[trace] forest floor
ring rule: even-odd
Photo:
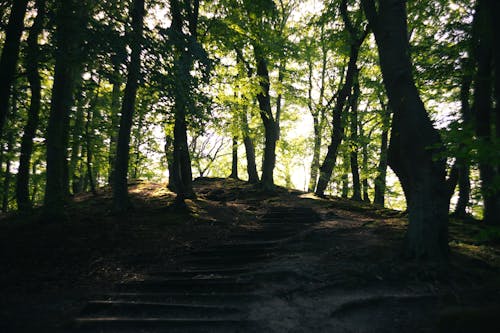
[[[198,198],[187,202],[191,213],[177,213],[170,208],[174,196],[164,185],[138,182],[129,187],[135,209],[125,216],[115,216],[110,212],[111,196],[110,190],[102,189],[96,197],[89,194],[78,195],[65,209],[69,221],[63,224],[39,224],[36,214],[28,216],[14,213],[0,218],[0,332],[50,332],[58,329],[77,316],[88,299],[94,295],[108,291],[117,283],[142,279],[153,272],[176,267],[178,259],[191,251],[218,244],[230,238],[233,233],[254,228],[266,211],[273,207],[311,207],[322,219],[287,245],[289,255],[267,264],[288,268],[297,273],[294,278],[283,279],[268,287],[281,289],[273,299],[254,310],[253,316],[267,322],[267,330],[278,332],[469,332],[499,332],[500,296],[500,241],[498,234],[475,221],[452,220],[450,226],[450,263],[445,265],[408,261],[401,253],[407,222],[403,213],[339,198],[321,199],[306,193],[278,188],[273,194],[263,193],[253,186],[241,181],[225,179],[200,179],[194,182]]]

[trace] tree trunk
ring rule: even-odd
[[[94,97],[87,110],[87,117],[85,125],[85,133],[86,155],[86,162],[87,178],[89,183],[90,189],[93,195],[97,195],[97,193],[93,171],[93,135],[94,127],[93,122],[95,109],[96,109],[99,97],[100,79],[97,83],[97,90]]]
[[[353,93],[349,96],[350,111],[350,160],[351,170],[353,185],[353,194],[352,199],[356,201],[361,201],[361,186],[359,173],[358,154],[359,147],[358,144],[358,116],[357,101],[359,94],[359,84],[357,83],[359,71],[356,66],[353,82]]]
[[[369,31],[368,28],[362,32],[357,31],[357,27],[353,25],[349,17],[348,10],[347,1],[343,0],[340,5],[340,10],[342,18],[350,36],[350,54],[345,81],[342,87],[338,93],[333,111],[332,124],[331,142],[328,147],[327,154],[320,169],[320,175],[315,193],[319,196],[323,196],[332,175],[336,162],[339,147],[342,141],[344,134],[344,127],[342,119],[342,115],[345,104],[351,93],[352,87],[355,81],[358,70],[356,65],[360,48]]]
[[[108,182],[111,185],[114,179],[114,165],[116,157],[117,136],[119,129],[120,96],[121,92],[120,67],[121,63],[116,55],[113,58],[114,65],[113,63],[114,69],[113,76],[111,81],[112,87],[113,85],[110,109],[111,113],[111,126],[109,134],[110,140],[109,150],[108,165],[109,165]]]
[[[321,135],[322,135],[318,117],[313,115],[314,142],[313,149],[313,156],[311,164],[310,177],[309,186],[308,188],[309,192],[315,192],[318,176],[320,160],[321,144]]]
[[[373,29],[378,49],[382,73],[391,108],[394,113],[388,158],[388,163],[398,176],[405,194],[409,216],[409,225],[406,236],[406,251],[409,256],[419,259],[442,260],[448,256],[448,209],[449,203],[446,193],[445,159],[435,159],[435,153],[441,151],[442,143],[438,132],[432,125],[413,80],[407,29],[406,3],[398,0],[379,0],[378,14],[373,0],[362,0],[363,7]]]
[[[270,89],[269,72],[268,74],[267,62],[258,46],[254,46],[254,50],[256,61],[257,73],[261,90],[257,95],[257,99],[259,104],[260,114],[264,126],[265,138],[265,143],[263,160],[262,171],[261,185],[264,190],[274,190],[274,179],[273,175],[276,161],[276,146],[278,138],[278,132],[277,121],[274,119],[271,107],[271,99],[269,93]]]
[[[134,153],[133,170],[132,174],[134,179],[139,179],[139,172],[141,163],[141,159],[140,148],[142,142],[144,117],[145,115],[145,110],[141,107],[139,111],[139,118],[137,123],[136,130],[133,136],[134,138],[134,150],[133,148]]]
[[[371,134],[367,139],[365,136],[362,121],[358,122],[359,134],[361,139],[362,149],[361,147],[362,153],[362,178],[361,176],[363,202],[370,203],[369,193],[368,172],[368,161],[369,157],[368,148],[368,144]]]
[[[323,196],[332,175],[336,162],[338,150],[344,136],[344,125],[342,119],[342,114],[344,110],[345,104],[351,92],[355,74],[357,70],[356,64],[359,52],[359,48],[362,42],[362,41],[356,44],[351,44],[350,56],[345,81],[337,96],[333,111],[332,124],[331,142],[328,147],[327,154],[320,168],[320,174],[315,194],[319,196]]]
[[[167,134],[165,138],[165,155],[167,162],[169,174],[168,186],[167,186],[170,191],[176,192],[175,187],[175,180],[174,178],[175,174],[173,168],[174,163],[173,150],[173,138],[171,135]]]
[[[178,41],[175,47],[174,75],[176,76],[176,84],[174,99],[174,114],[175,116],[174,129],[173,155],[174,161],[172,169],[174,175],[176,195],[176,204],[181,208],[185,207],[184,199],[195,197],[192,185],[192,174],[191,163],[187,135],[187,127],[186,120],[188,103],[190,104],[189,89],[186,85],[186,81],[190,79],[190,71],[193,65],[193,61],[189,50],[185,44],[184,17],[178,0],[170,0],[170,4],[172,20],[171,27],[175,34]],[[199,1],[194,1],[194,9],[189,2],[189,11],[191,14],[187,19],[187,26],[191,38],[196,40],[197,36],[198,5]]]
[[[388,143],[389,131],[391,120],[390,114],[385,105],[382,105],[382,123],[383,129],[381,138],[380,155],[379,163],[377,169],[377,175],[375,179],[374,194],[374,204],[379,206],[384,207],[385,203],[386,180],[387,172],[387,159]]]
[[[6,35],[0,59],[0,138],[3,137],[3,130],[7,117],[9,105],[9,98],[11,94],[12,85],[15,79],[16,69],[19,56],[20,40],[24,27],[24,18],[27,10],[28,0],[14,0],[12,6],[8,24],[5,31]]]
[[[131,205],[128,195],[128,168],[131,130],[136,99],[136,94],[138,89],[141,70],[141,58],[143,31],[143,23],[145,12],[144,0],[134,0],[131,7],[132,27],[130,45],[132,51],[128,69],[127,81],[122,102],[120,124],[116,151],[115,174],[113,189],[113,209],[115,213],[123,213],[130,209]]]
[[[461,156],[457,157],[458,175],[459,197],[455,208],[454,215],[462,218],[467,216],[467,208],[469,204],[471,187],[470,180],[470,163],[468,158]],[[473,69],[470,62],[467,58],[463,63],[463,67],[462,69],[463,73],[460,92],[461,106],[461,113],[463,124],[463,131],[469,132],[471,126],[472,128],[472,114],[469,100],[470,96],[470,91],[472,83],[472,73]],[[465,145],[461,143],[460,148],[465,148]]]
[[[348,152],[344,152],[343,155],[343,160],[341,180],[341,196],[343,199],[347,199],[349,194],[349,179],[348,174],[350,166],[349,156]]]
[[[492,0],[478,1],[474,18],[474,37],[476,43],[474,53],[477,69],[475,80],[474,93],[474,98],[476,118],[476,134],[480,143],[479,150],[479,166],[481,182],[481,187],[484,204],[484,214],[483,219],[486,223],[493,224],[500,224],[500,191],[495,185],[499,176],[497,170],[497,165],[491,162],[492,157],[488,152],[490,148],[496,141],[496,132],[493,131],[492,126],[494,122],[494,112],[492,104],[493,90],[493,72],[495,67],[493,52],[493,46],[495,43],[492,37],[493,31],[493,23],[495,19],[492,12],[494,4]]]
[[[83,155],[81,152],[81,140],[80,138],[83,132],[84,122],[84,106],[86,101],[82,93],[79,100],[77,104],[75,118],[72,130],[71,151],[70,159],[69,164],[69,172],[71,183],[71,190],[73,195],[81,192],[82,176],[80,172],[77,168],[80,160]]]
[[[47,155],[47,172],[44,202],[44,213],[41,219],[46,222],[66,220],[63,207],[66,201],[69,190],[68,179],[67,150],[69,130],[69,118],[70,110],[73,104],[73,94],[77,75],[80,68],[80,60],[81,44],[88,16],[88,9],[85,2],[74,0],[68,0],[60,3],[57,9],[56,18],[56,41],[57,45],[55,70],[50,113],[48,122],[46,143]]]
[[[229,178],[238,179],[238,145],[237,136],[233,136],[232,145],[232,162],[231,173],[229,177]]]
[[[33,142],[39,123],[39,117],[41,101],[41,80],[39,72],[39,51],[38,38],[43,29],[45,16],[45,0],[36,1],[37,15],[29,33],[27,44],[25,62],[26,72],[30,87],[31,94],[30,101],[30,106],[28,112],[28,119],[23,132],[21,143],[18,172],[16,182],[16,197],[18,209],[22,211],[31,209],[32,205],[29,192],[30,168],[30,163],[33,150]]]
[[[6,136],[7,148],[5,154],[6,155],[5,168],[3,183],[2,210],[3,212],[7,212],[9,208],[10,194],[10,187],[12,175],[11,173],[12,155],[14,137],[12,131],[9,131]]]

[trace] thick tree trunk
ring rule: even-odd
[[[113,189],[113,209],[115,213],[123,213],[130,209],[131,205],[128,195],[128,166],[129,160],[130,138],[134,109],[135,111],[136,94],[138,89],[141,70],[141,58],[143,31],[143,23],[145,12],[144,0],[134,0],[131,7],[132,25],[131,39],[130,46],[132,51],[128,69],[127,81],[122,103],[119,133],[116,151],[115,174]]]
[[[6,28],[6,36],[0,59],[0,139],[3,135],[3,130],[7,117],[9,105],[9,98],[11,94],[12,85],[15,79],[16,68],[19,56],[20,40],[24,27],[24,18],[27,10],[28,0],[14,0],[12,6],[8,24]]]
[[[269,93],[270,89],[269,72],[268,74],[267,62],[258,46],[254,46],[254,51],[256,60],[257,74],[260,80],[260,84],[261,90],[257,96],[258,104],[259,102],[260,115],[264,126],[265,136],[265,143],[262,170],[261,186],[265,190],[274,190],[274,171],[276,160],[276,146],[278,138],[278,133],[277,120],[274,118],[271,107],[271,99]]]
[[[26,72],[30,87],[31,94],[30,101],[30,106],[28,112],[28,119],[23,132],[21,143],[18,172],[16,182],[16,198],[18,209],[23,211],[31,209],[32,205],[29,192],[30,166],[31,158],[33,150],[33,142],[38,126],[41,101],[41,80],[39,72],[39,52],[38,38],[43,29],[45,14],[45,0],[36,1],[37,15],[29,33],[27,44],[25,62]]]
[[[379,162],[377,169],[377,175],[375,179],[374,194],[374,204],[384,207],[385,201],[386,182],[387,170],[387,159],[388,143],[389,131],[391,120],[390,113],[383,105],[382,115],[383,129],[381,137],[380,155]]]
[[[45,222],[65,220],[64,209],[61,209],[67,198],[69,190],[68,179],[67,150],[69,131],[69,115],[73,102],[73,95],[76,79],[80,66],[80,49],[83,36],[82,32],[85,28],[88,15],[88,9],[85,2],[69,0],[60,3],[57,9],[56,18],[56,41],[57,45],[55,71],[50,113],[48,122],[46,146],[47,152],[47,172],[44,202],[44,213],[42,218]]]
[[[426,111],[413,80],[408,40],[407,27],[406,3],[398,0],[379,0],[378,14],[373,0],[363,0],[362,3],[366,14],[374,31],[379,53],[380,64],[391,107],[394,113],[388,159],[389,164],[400,180],[406,197],[409,220],[409,225],[406,236],[406,251],[409,256],[420,259],[439,260],[445,259],[448,254],[448,210],[449,202],[446,194],[445,163],[444,159],[435,159],[435,153],[441,148],[428,148],[432,147],[441,147],[441,140]]]
[[[255,184],[259,182],[259,178],[257,170],[256,161],[255,148],[254,143],[250,135],[250,131],[247,116],[246,109],[241,115],[242,131],[243,141],[245,148],[247,164],[247,168],[248,180],[250,183]]]
[[[238,179],[238,140],[237,136],[233,136],[232,145],[232,160],[231,173],[229,177],[229,178]]]
[[[476,134],[480,143],[479,150],[479,166],[484,206],[484,214],[483,219],[486,223],[493,224],[500,224],[500,190],[494,185],[497,183],[499,175],[496,164],[492,162],[492,157],[488,152],[491,146],[495,143],[497,132],[493,131],[492,124],[495,123],[494,110],[492,104],[492,97],[494,97],[493,84],[493,78],[494,68],[497,67],[494,61],[493,49],[495,42],[493,39],[493,29],[495,18],[493,14],[495,0],[483,0],[478,2],[474,19],[474,35],[476,44],[474,52],[477,68],[474,90],[474,97],[476,120]]]
[[[175,33],[179,41],[175,48],[176,57],[174,67],[174,73],[177,77],[176,80],[177,84],[174,97],[174,113],[175,117],[174,128],[173,156],[174,160],[172,168],[176,194],[176,204],[181,208],[185,207],[184,199],[195,197],[192,185],[192,174],[191,163],[187,135],[187,127],[186,120],[188,103],[190,103],[189,90],[185,83],[190,77],[190,71],[193,64],[192,57],[183,41],[185,33],[184,28],[184,17],[178,0],[170,0],[172,20],[171,27]],[[192,15],[188,15],[186,24],[192,39],[196,40],[197,32],[198,1],[194,1],[193,8],[189,2],[189,11]]]

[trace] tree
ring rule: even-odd
[[[400,180],[406,198],[409,217],[409,225],[406,236],[406,250],[408,255],[419,259],[442,260],[446,258],[448,253],[448,199],[446,194],[445,161],[441,158],[434,158],[442,148],[440,136],[430,120],[413,79],[409,47],[407,25],[406,3],[398,0],[378,0],[378,9],[374,0],[362,0],[363,8],[373,30],[378,48],[380,65],[391,108],[394,112],[388,158],[388,162]]]
[[[177,195],[175,200],[182,208],[185,199],[194,197],[194,192],[192,186],[192,176],[191,161],[188,147],[187,130],[187,115],[189,107],[194,108],[194,104],[189,92],[191,81],[191,76],[190,71],[194,65],[193,48],[198,46],[197,41],[198,18],[199,12],[199,1],[181,0],[170,0],[170,7],[172,19],[172,23],[170,29],[172,38],[174,42],[174,63],[173,70],[176,84],[174,94],[174,119],[173,164],[171,169],[173,174],[174,186]],[[185,27],[189,33],[187,36],[184,32]]]
[[[500,72],[498,68],[500,63],[500,51],[497,45],[495,27],[498,23],[493,13],[499,7],[497,1],[487,0],[478,0],[474,20],[474,57],[477,69],[474,81],[474,108],[476,116],[476,132],[479,142],[479,165],[481,181],[481,187],[484,203],[484,222],[492,224],[500,224],[500,159],[498,155],[490,152],[491,147],[499,142],[500,134],[500,113],[499,109],[500,95]],[[491,104],[495,101],[495,107]]]
[[[343,21],[349,34],[349,59],[344,83],[337,93],[335,103],[333,110],[331,140],[328,150],[320,169],[320,174],[315,193],[319,196],[324,196],[325,191],[330,180],[335,166],[339,147],[344,136],[344,126],[342,116],[346,102],[350,95],[357,71],[357,62],[360,48],[368,33],[368,27],[363,31],[359,31],[359,27],[362,23],[360,18],[354,25],[350,19],[347,7],[347,1],[343,0],[340,7]]]
[[[70,110],[73,105],[73,97],[77,77],[80,73],[82,56],[81,55],[90,9],[87,1],[69,0],[58,3],[56,11],[56,41],[57,47],[55,57],[54,81],[52,91],[52,95],[46,142],[47,152],[47,176],[44,201],[44,221],[51,221],[64,220],[64,211],[60,208],[64,205],[69,193],[69,172],[67,162],[67,153],[69,134],[69,120]]]
[[[41,51],[38,43],[38,39],[43,29],[46,12],[46,0],[36,0],[37,15],[28,35],[25,59],[25,65],[31,93],[30,104],[27,121],[21,142],[21,147],[16,184],[16,198],[19,211],[30,209],[32,204],[29,195],[29,183],[30,165],[33,148],[33,142],[39,122],[39,116],[41,104],[41,80],[39,72],[40,53]]]
[[[134,111],[135,107],[137,90],[138,89],[141,70],[141,59],[143,32],[145,9],[144,0],[134,0],[131,5],[132,27],[130,42],[131,52],[130,61],[128,67],[128,72],[127,81],[122,102],[120,124],[116,152],[116,158],[114,170],[113,195],[113,210],[117,213],[122,213],[130,209],[131,205],[128,196],[128,172],[130,141],[130,136]]]
[[[12,85],[15,78],[16,70],[19,54],[20,44],[20,40],[24,27],[24,19],[28,4],[28,0],[17,0],[13,2],[9,19],[9,22],[6,29],[6,38],[3,47],[0,59],[0,73],[3,73],[0,77],[0,139],[3,135],[3,130],[7,117],[9,105],[9,98],[11,94]]]

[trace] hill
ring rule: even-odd
[[[450,264],[440,264],[408,261],[401,253],[406,221],[402,212],[388,210],[357,202],[335,198],[321,199],[310,194],[278,188],[270,195],[243,181],[205,178],[194,181],[197,199],[188,201],[189,211],[179,212],[171,208],[174,196],[163,184],[137,182],[129,186],[135,208],[126,215],[114,216],[111,212],[111,192],[103,188],[97,196],[82,193],[64,208],[68,216],[66,224],[38,224],[36,216],[10,215],[0,220],[0,294],[0,328],[2,332],[76,330],[74,318],[81,318],[89,308],[89,301],[117,290],[117,286],[144,288],[168,272],[190,272],[185,268],[194,266],[226,272],[215,278],[237,275],[239,284],[250,277],[262,299],[248,303],[248,319],[269,331],[283,332],[322,331],[466,331],[470,328],[487,330],[495,325],[495,314],[500,308],[500,246],[484,227],[475,222],[453,221],[450,227]],[[107,298],[115,309],[125,301]],[[239,254],[244,244],[255,245]],[[91,332],[96,323],[86,320]],[[273,244],[273,250],[268,249],[264,244]],[[103,304],[101,300],[90,305]]]

